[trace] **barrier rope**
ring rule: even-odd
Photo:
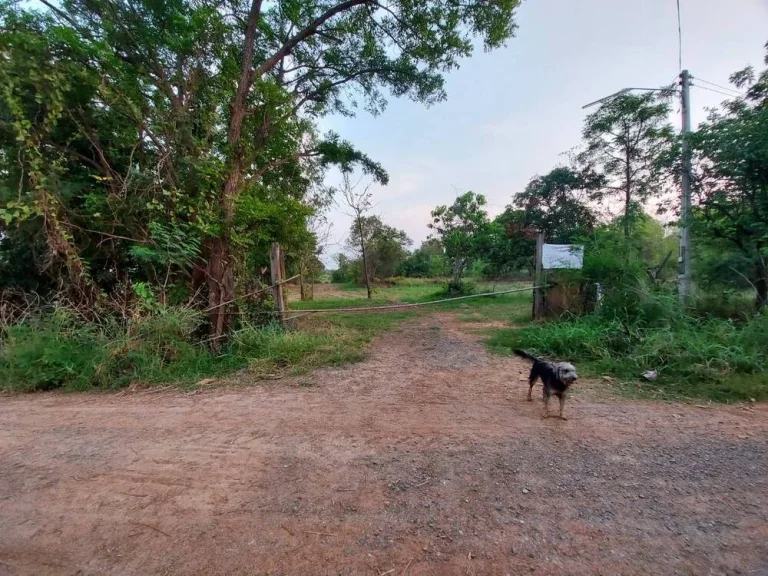
[[[383,306],[363,307],[338,308],[316,309],[300,309],[294,310],[301,313],[287,318],[286,321],[295,319],[306,315],[315,313],[340,312],[360,312],[377,311],[397,309],[419,307],[472,298],[476,298],[494,296],[544,288],[548,287],[548,284],[543,286],[535,286],[469,295],[417,303],[396,304]]]

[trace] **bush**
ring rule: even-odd
[[[475,283],[468,281],[454,281],[452,280],[447,282],[441,292],[442,297],[456,297],[460,296],[471,295],[475,293],[477,288]]]
[[[91,388],[119,388],[135,382],[150,383],[202,377],[221,369],[222,361],[205,348],[193,342],[192,337],[203,319],[200,314],[184,308],[161,307],[153,312],[134,318],[122,325],[109,317],[101,323],[87,322],[65,308],[57,308],[18,325],[8,327],[0,352],[0,388],[19,391],[47,390],[57,388],[80,390]]]
[[[94,327],[77,322],[66,311],[57,311],[48,317],[33,319],[23,324],[9,327],[0,352],[0,384],[3,388],[22,391],[47,390],[60,387],[81,389],[89,386],[105,359],[105,341]]]
[[[493,347],[506,353],[519,346],[545,356],[581,363],[589,373],[596,375],[609,373],[625,380],[637,380],[645,370],[657,370],[660,376],[653,386],[673,395],[700,396],[719,401],[731,400],[768,399],[768,314],[763,313],[740,322],[729,319],[683,314],[675,294],[633,291],[629,293],[608,295],[597,313],[575,319],[531,326],[518,330],[499,331],[488,343]],[[742,375],[754,375],[745,380]]]
[[[185,308],[167,307],[155,303],[123,324],[108,315],[99,322],[85,320],[66,308],[54,307],[20,324],[7,327],[0,351],[0,389],[21,392],[29,392],[59,388],[71,391],[91,389],[117,389],[136,383],[144,385],[164,382],[193,383],[210,376],[223,374],[244,366],[251,366],[257,374],[271,374],[287,369],[301,371],[324,365],[336,365],[362,360],[365,345],[375,333],[388,328],[407,316],[408,312],[396,313],[335,316],[333,320],[320,324],[315,320],[308,320],[304,330],[288,330],[277,324],[246,326],[235,332],[221,354],[213,354],[199,338],[204,332],[203,315]]]

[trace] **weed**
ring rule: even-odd
[[[711,317],[700,317],[684,314],[672,294],[634,294],[636,300],[614,301],[595,314],[570,320],[529,326],[517,330],[509,329],[497,330],[487,341],[492,350],[506,354],[519,347],[528,349],[535,353],[576,362],[590,375],[612,374],[624,381],[636,381],[645,370],[657,370],[660,377],[650,386],[640,386],[639,390],[654,389],[669,397],[705,397],[716,401],[768,399],[768,314],[762,314],[741,322]],[[637,386],[626,389],[637,391]]]
[[[135,382],[150,383],[199,378],[218,373],[234,364],[234,359],[216,356],[188,339],[200,322],[200,317],[191,310],[164,308],[152,314],[133,319],[124,325],[108,320],[101,324],[85,322],[64,308],[57,308],[48,314],[34,318],[25,323],[8,327],[0,354],[0,387],[11,390],[28,391],[62,388],[77,390],[92,388],[119,388]]]

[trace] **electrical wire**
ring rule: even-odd
[[[704,90],[706,90],[726,96],[730,98],[734,98],[739,99],[743,98],[743,95],[736,95],[715,89],[704,86],[697,85],[692,83],[691,86]]]
[[[736,93],[740,96],[744,94],[735,89],[717,84],[701,78],[697,76],[695,79],[696,80],[715,87],[724,90]]]

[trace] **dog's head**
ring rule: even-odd
[[[555,365],[557,378],[564,383],[569,385],[578,379],[575,367],[570,363],[565,362],[560,362]]]

